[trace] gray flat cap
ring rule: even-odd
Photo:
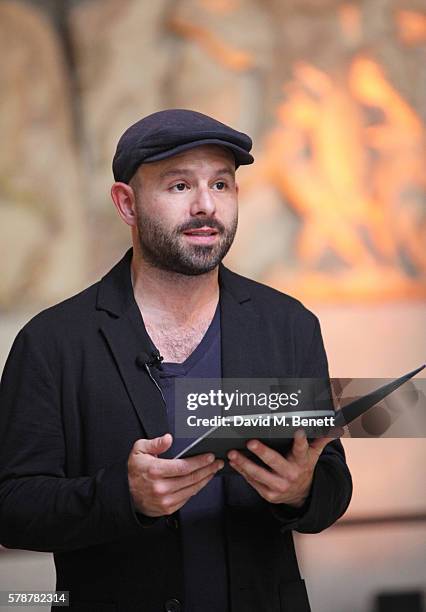
[[[170,109],[154,113],[143,118],[128,128],[119,139],[112,167],[115,180],[121,182],[128,183],[136,171],[140,164],[161,160],[198,146],[209,144],[216,144],[230,149],[235,157],[236,167],[253,163],[254,159],[250,152],[253,143],[249,136],[230,127],[204,114],[194,111],[182,109]]]

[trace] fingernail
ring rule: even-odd
[[[215,459],[215,456],[213,454],[209,454],[207,457],[207,462],[208,464],[212,463]]]
[[[235,458],[237,457],[236,452],[232,451],[228,453],[228,458],[231,460],[237,459]]]
[[[219,461],[217,468],[217,470],[219,470],[223,468],[224,467],[224,463],[223,461]]]

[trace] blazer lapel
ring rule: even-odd
[[[122,379],[138,417],[148,437],[152,438],[160,436],[169,431],[166,408],[159,390],[151,379],[138,356],[144,352],[150,355],[152,350],[152,345],[145,328],[141,314],[134,298],[130,275],[130,265],[132,250],[130,250],[120,262],[101,281],[98,293],[98,309],[108,311],[111,315],[101,327],[101,332],[104,336],[113,355]]]
[[[220,295],[221,324],[222,358],[222,372],[223,378],[240,378],[261,377],[263,372],[267,372],[265,351],[262,351],[261,319],[253,306],[251,297],[239,276],[221,265],[219,269]]]

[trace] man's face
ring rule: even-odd
[[[213,270],[226,255],[234,239],[238,220],[237,197],[238,188],[235,182],[235,161],[231,152],[217,145],[203,145],[167,159],[141,165],[131,183],[135,191],[138,235],[143,258],[157,268],[187,275],[199,275]]]

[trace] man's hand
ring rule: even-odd
[[[286,458],[279,453],[257,440],[250,440],[247,444],[247,448],[261,459],[268,467],[263,468],[252,461],[236,450],[232,450],[228,454],[231,466],[244,477],[247,482],[265,499],[269,502],[276,504],[284,503],[294,507],[301,507],[308,496],[311,487],[315,466],[325,446],[335,438],[331,437],[318,438],[308,444],[304,430],[298,430],[295,434],[292,449]]]
[[[154,517],[172,514],[184,505],[190,497],[199,492],[213,477],[217,471],[223,467],[223,461],[215,460],[214,454],[205,454],[183,459],[168,459],[158,458],[159,454],[164,453],[172,444],[172,434],[166,434],[161,437],[152,439],[140,439],[135,442],[128,459],[128,473],[129,487],[136,510],[144,515]]]

